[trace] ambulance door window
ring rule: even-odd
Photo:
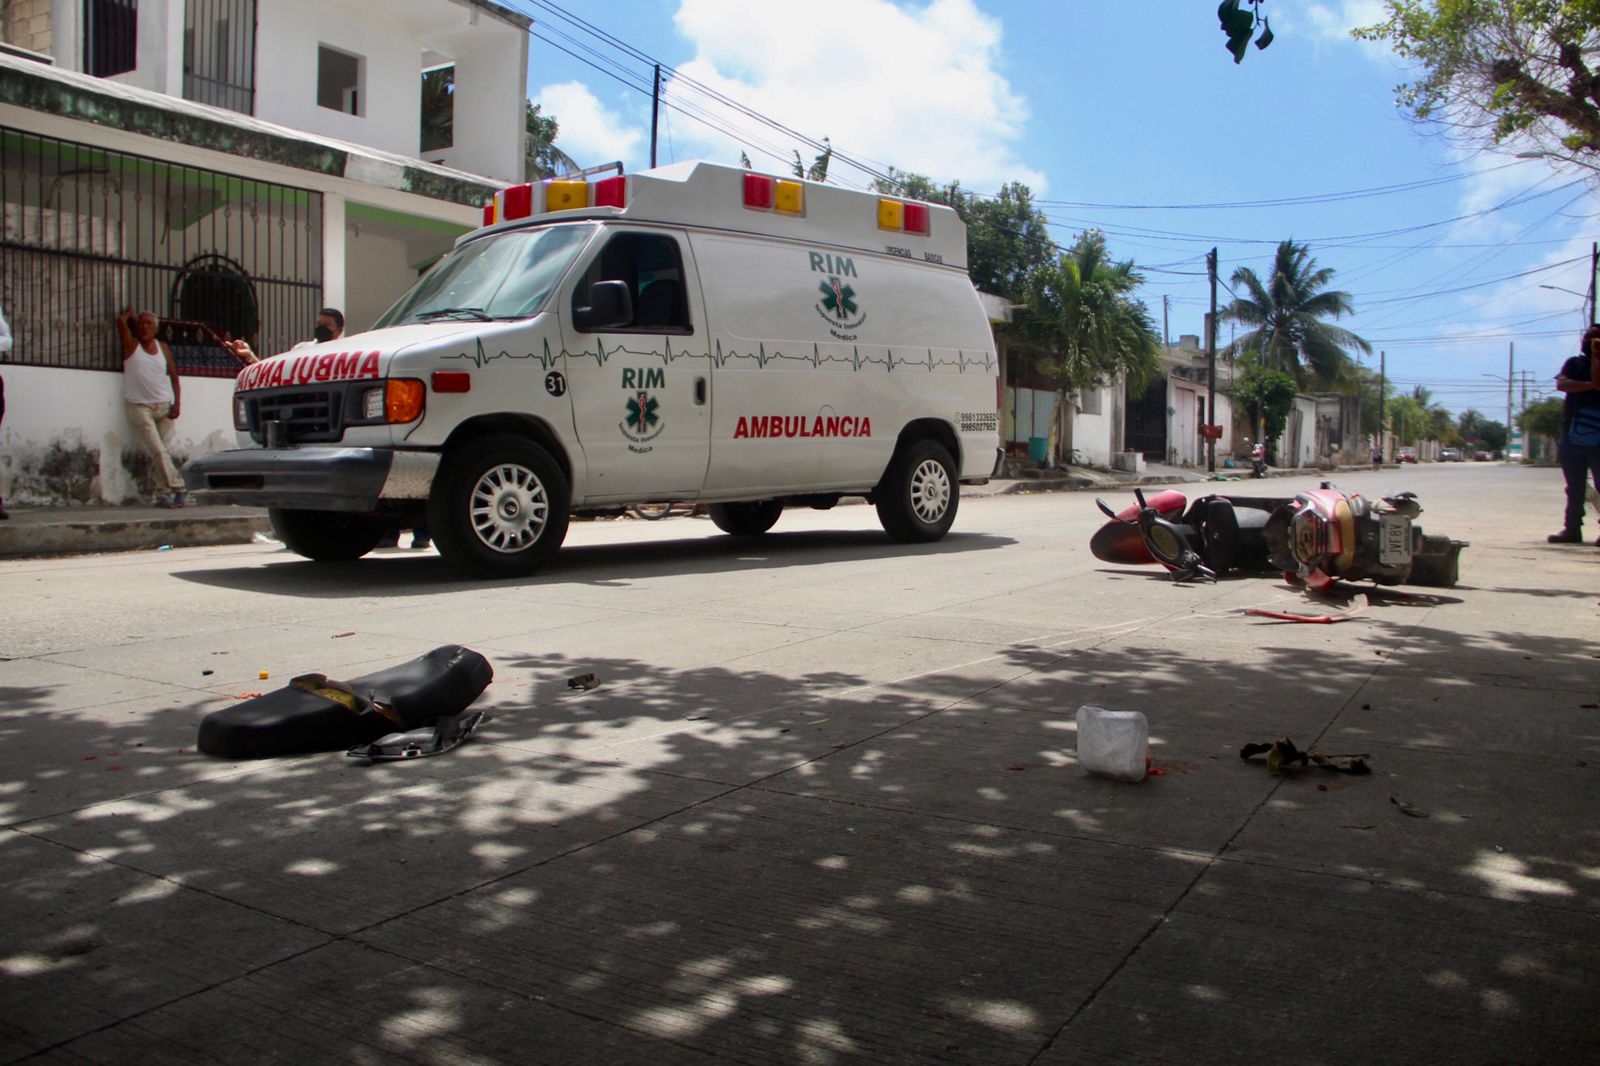
[[[591,286],[600,281],[623,281],[628,285],[634,310],[633,318],[627,325],[607,328],[606,332],[643,332],[657,334],[689,334],[694,331],[690,316],[681,254],[677,241],[665,235],[630,232],[614,235],[594,260],[573,295],[574,308],[586,302]]]

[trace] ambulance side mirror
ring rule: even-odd
[[[575,328],[587,332],[598,331],[627,325],[632,321],[634,312],[630,286],[619,279],[596,282],[590,289],[588,306],[573,307],[573,320]]]

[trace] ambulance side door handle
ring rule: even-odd
[[[695,380],[694,401],[695,405],[704,405],[707,401],[707,379],[703,376],[697,376]]]

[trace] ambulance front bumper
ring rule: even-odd
[[[198,502],[291,509],[374,512],[386,501],[426,500],[440,459],[439,453],[399,451],[390,448],[333,447],[253,448],[211,453],[191,460],[184,468],[185,484]]]

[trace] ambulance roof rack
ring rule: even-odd
[[[817,245],[891,255],[965,270],[967,258],[965,225],[950,207],[693,160],[591,182],[577,178],[554,179],[504,188],[483,209],[484,226],[460,238],[458,243],[476,239],[487,232],[555,222],[588,219],[618,219],[700,227],[794,239]]]

